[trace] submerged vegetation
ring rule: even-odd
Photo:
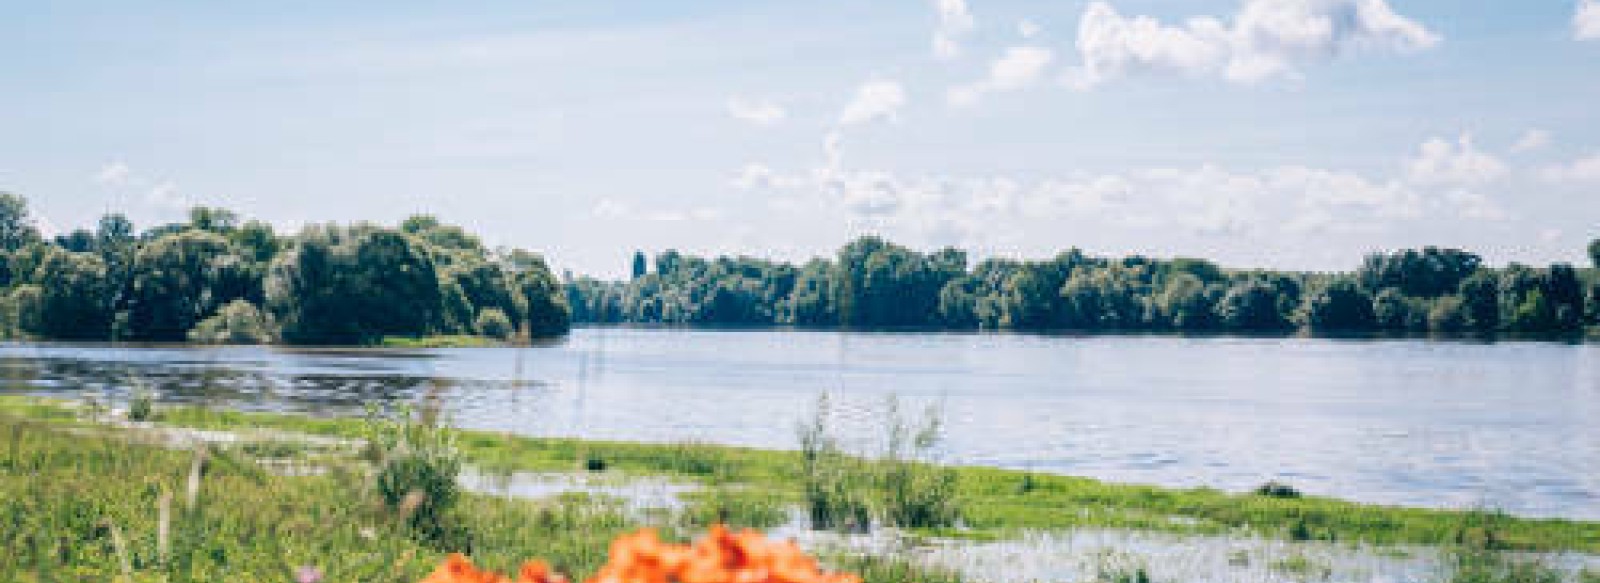
[[[799,265],[745,257],[700,258],[669,251],[654,256],[653,269],[642,253],[635,255],[632,279],[623,283],[580,278],[567,283],[567,296],[577,322],[887,328],[1279,334],[1402,334],[1576,336],[1600,322],[1600,274],[1569,265],[1488,267],[1476,253],[1434,247],[1373,254],[1349,273],[1316,273],[1224,268],[1201,258],[1095,257],[1073,249],[1043,260],[986,259],[971,266],[966,252],[949,248],[925,254],[872,236],[850,242],[832,259],[814,259]],[[1600,266],[1600,242],[1589,247],[1592,260]]]
[[[140,231],[123,215],[107,214],[93,230],[79,229],[47,240],[34,228],[22,197],[0,194],[0,337],[74,340],[225,343],[374,344],[387,337],[419,338],[443,335],[480,335],[501,340],[561,336],[571,321],[561,286],[541,255],[518,249],[489,249],[477,237],[429,216],[412,216],[395,228],[364,223],[312,225],[296,235],[280,235],[267,223],[243,220],[227,210],[194,207],[187,222],[159,225]]]

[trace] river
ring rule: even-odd
[[[166,402],[328,414],[359,414],[369,400],[395,404],[437,393],[458,426],[529,434],[646,441],[700,441],[778,448],[796,447],[796,425],[809,417],[820,393],[829,393],[838,433],[849,447],[867,452],[880,446],[891,395],[913,420],[931,405],[942,412],[945,438],[934,453],[943,461],[1089,476],[1112,481],[1244,490],[1274,479],[1311,493],[1368,502],[1451,508],[1493,508],[1520,515],[1600,520],[1600,345],[1588,344],[1109,336],[1072,337],[992,334],[856,333],[779,330],[579,328],[561,343],[527,348],[429,349],[321,349],[50,344],[0,344],[0,382],[5,391],[70,396],[92,393],[125,400],[130,387],[146,386]]]

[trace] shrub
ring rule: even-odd
[[[153,420],[155,416],[154,393],[148,390],[141,389],[133,392],[130,398],[127,416],[130,421],[141,422]]]
[[[274,327],[269,318],[254,305],[245,300],[237,299],[225,305],[214,315],[199,322],[188,334],[190,341],[213,344],[262,344],[272,342],[275,336]]]
[[[1255,488],[1254,493],[1261,496],[1288,499],[1299,498],[1303,495],[1297,489],[1290,485],[1275,481],[1269,481]]]
[[[920,425],[914,430],[901,415],[897,399],[891,398],[889,402],[887,447],[882,463],[880,483],[885,521],[896,526],[916,528],[943,527],[955,525],[959,517],[959,509],[955,499],[957,475],[954,470],[934,464],[931,455],[941,436],[942,426],[941,417],[936,408],[930,407]]]
[[[414,416],[410,411],[403,411],[397,419],[387,419],[370,414],[368,445],[377,467],[376,488],[385,506],[403,518],[424,541],[454,548],[465,547],[465,534],[449,524],[448,514],[460,497],[458,479],[462,465],[462,457],[455,443],[453,432],[447,428]]]
[[[485,308],[478,313],[474,326],[479,335],[503,340],[508,339],[515,333],[515,327],[505,312],[497,308]]]
[[[802,456],[802,483],[807,515],[814,530],[863,530],[870,527],[870,512],[867,502],[860,493],[862,478],[861,462],[843,453],[828,428],[829,406],[827,395],[823,394],[819,398],[811,420],[800,425],[799,432],[800,447]]]

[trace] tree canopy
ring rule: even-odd
[[[395,228],[366,224],[312,226],[293,236],[277,235],[271,226],[220,208],[195,207],[184,222],[154,226],[141,232],[122,214],[108,214],[92,230],[76,229],[47,241],[39,237],[21,197],[0,193],[0,334],[49,339],[230,342],[281,341],[306,344],[366,344],[391,336],[486,333],[505,338],[533,338],[565,334],[571,317],[561,285],[540,255],[525,250],[487,250],[475,236],[430,216],[411,217]]]

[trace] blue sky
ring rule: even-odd
[[[1349,268],[1371,249],[1438,244],[1478,249],[1494,263],[1576,261],[1600,224],[1600,3],[1571,1],[1301,0],[910,1],[576,3],[378,3],[70,2],[7,6],[0,30],[0,189],[27,196],[46,231],[89,225],[104,211],[123,210],[142,226],[178,219],[189,204],[221,205],[292,231],[309,221],[397,220],[424,211],[480,232],[488,243],[544,250],[559,267],[606,276],[620,275],[635,248],[800,258],[829,253],[853,235],[876,232],[918,247],[960,245],[984,255],[1041,256],[1074,245],[1099,254],[1207,255],[1230,265],[1322,269]]]

